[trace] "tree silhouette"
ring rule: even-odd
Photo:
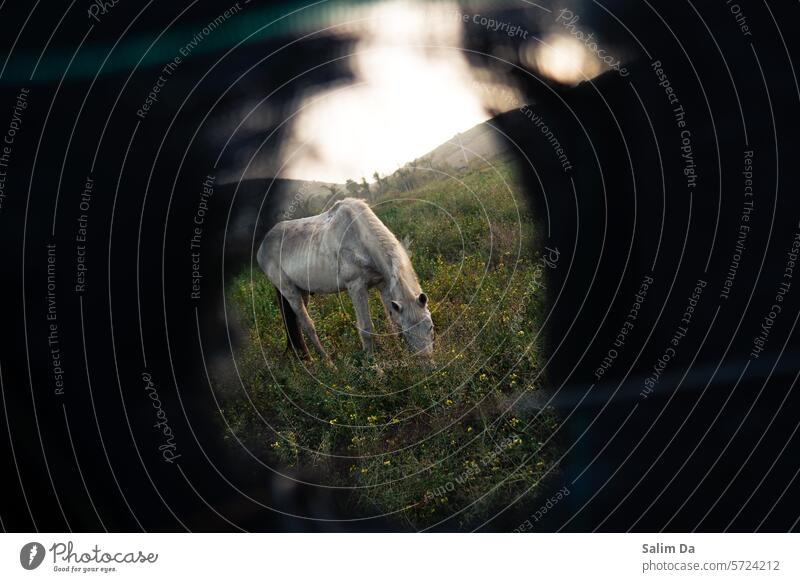
[[[375,171],[373,175],[376,185],[377,195],[383,195],[385,191],[384,182],[380,175],[378,171]]]
[[[358,196],[359,191],[360,187],[356,182],[351,179],[348,179],[345,184],[345,187],[348,193],[352,196]]]
[[[333,184],[329,185],[324,185],[323,188],[327,190],[328,190],[329,193],[331,198],[335,198],[337,196],[342,192],[338,185],[336,184]]]
[[[323,210],[333,205],[337,200],[341,198],[343,192],[340,187],[336,184],[332,184],[330,185],[324,185],[323,188],[329,192],[327,199],[323,205]]]

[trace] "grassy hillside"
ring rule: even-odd
[[[537,334],[544,297],[542,266],[532,250],[536,232],[526,209],[513,193],[518,191],[509,165],[492,168],[467,169],[451,178],[434,180],[413,191],[373,202],[374,211],[401,240],[410,240],[411,258],[430,304],[437,331],[433,368],[408,357],[404,344],[394,336],[379,337],[376,357],[370,361],[363,355],[348,294],[311,297],[310,312],[322,341],[336,362],[333,371],[318,363],[299,363],[284,358],[285,341],[273,287],[259,271],[244,271],[228,289],[229,310],[249,332],[249,340],[236,358],[243,385],[226,402],[223,413],[239,439],[273,465],[302,469],[319,483],[353,487],[353,502],[366,514],[396,513],[415,527],[427,526],[457,512],[461,522],[506,504],[530,488],[533,496],[541,478],[552,471],[556,452],[548,439],[558,422],[551,410],[517,410],[513,404],[521,394],[539,389],[541,353]],[[378,333],[388,332],[377,291],[371,292],[371,306]]]

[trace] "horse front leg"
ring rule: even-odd
[[[380,290],[381,299],[383,304],[388,328],[391,334],[397,335],[399,331],[397,327],[394,323],[391,316],[391,308],[390,306],[392,299],[389,293],[388,285],[382,285],[379,290]]]
[[[368,290],[366,285],[361,282],[357,282],[348,286],[348,291],[352,301],[356,315],[357,321],[357,325],[364,350],[367,354],[372,355],[374,351],[374,329],[370,314],[368,299]]]

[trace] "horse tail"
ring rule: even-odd
[[[298,318],[287,299],[282,295],[277,287],[275,287],[278,299],[279,307],[282,317],[286,334],[287,340],[286,352],[291,352],[301,359],[305,359],[309,356],[309,352],[305,342],[300,324]]]

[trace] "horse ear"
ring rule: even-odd
[[[418,300],[421,306],[424,307],[426,306],[428,299],[426,294],[425,293],[421,293],[418,298]]]
[[[402,307],[400,303],[396,301],[392,300],[391,302],[391,306],[394,311],[398,312],[398,313],[402,311]]]

